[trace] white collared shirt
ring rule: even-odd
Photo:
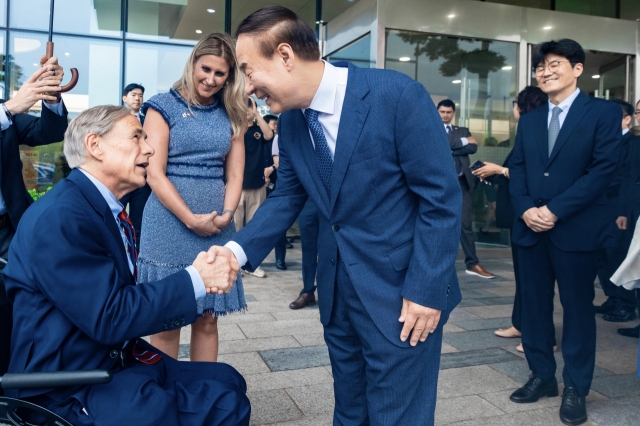
[[[571,106],[574,101],[580,93],[580,89],[576,89],[573,94],[572,94],[558,105],[554,105],[549,99],[548,125],[549,127],[552,116],[552,111],[555,106],[558,106],[563,111],[558,115],[560,127],[561,128]]]
[[[631,129],[627,128],[622,130],[622,134],[623,136],[627,134],[630,130]]]
[[[345,97],[348,78],[348,68],[336,67],[323,60],[325,65],[322,79],[314,97],[308,108],[318,111],[318,120],[324,132],[325,137],[331,153],[332,158],[334,158],[342,109]],[[238,262],[241,267],[245,265],[247,261],[246,255],[241,246],[234,241],[229,241],[225,246],[233,252]],[[309,132],[312,142],[315,146],[311,132]],[[301,110],[304,114],[306,108]]]
[[[451,132],[453,131],[453,127],[452,124],[445,124],[443,123],[445,128],[445,132],[449,133],[449,131]],[[467,138],[465,137],[460,138],[460,139],[462,142],[463,146],[465,146],[469,143]]]
[[[94,185],[101,194],[107,203],[113,215],[122,238],[123,244],[126,248],[128,241],[123,229],[120,225],[120,220],[118,216],[124,207],[119,203],[114,194],[101,182],[88,172],[80,168],[78,168]],[[197,270],[191,265],[184,269],[186,269],[191,278],[196,299],[206,296],[206,291],[204,283]],[[127,257],[129,268],[132,275],[134,272],[134,266],[127,250]]]
[[[4,131],[10,127],[12,123],[7,116],[4,110],[4,108],[0,108],[0,130]],[[63,114],[62,102],[60,102],[53,104],[42,102],[42,104],[56,114],[60,116]],[[6,204],[0,190],[0,215],[5,215],[8,211]]]

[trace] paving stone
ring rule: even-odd
[[[326,346],[313,346],[307,347],[279,349],[260,351],[259,353],[262,358],[271,371],[276,371],[295,370],[330,365],[328,350]]]
[[[324,333],[299,333],[292,336],[303,346],[318,346],[325,345]]]
[[[440,398],[451,398],[461,396],[478,394],[518,388],[521,385],[507,376],[497,371],[486,365],[449,369],[440,371],[438,383],[438,394]]]
[[[265,364],[263,360],[257,352],[249,352],[245,353],[241,353],[218,355],[218,362],[226,363],[237,369],[243,376],[260,373],[266,373],[270,371],[269,367]]]
[[[640,398],[635,397],[618,400],[608,400],[598,401],[588,405],[588,411],[589,419],[597,424],[611,426],[625,426],[638,424],[640,417]]]
[[[495,296],[504,297],[510,296],[513,298],[515,295],[515,286],[510,286],[512,287],[506,287],[490,288],[486,289],[486,291],[495,295]]]
[[[551,408],[547,408],[492,417],[486,417],[477,419],[465,420],[460,422],[448,423],[447,426],[563,426],[559,419],[558,408],[555,407]],[[599,426],[588,420],[583,426]]]
[[[516,339],[506,339],[495,336],[493,329],[488,329],[486,330],[469,331],[462,333],[456,333],[446,334],[442,337],[444,341],[462,351],[477,350],[498,347],[502,347],[508,345]]]
[[[286,311],[275,312],[271,312],[271,314],[275,319],[280,321],[285,320],[305,319],[310,318],[314,318],[319,320],[320,317],[319,310],[305,310],[307,309],[293,310],[290,309]]]
[[[298,341],[291,336],[276,336],[274,337],[258,338],[229,341],[223,341],[219,342],[219,354],[240,353],[245,352],[265,350],[283,348],[300,347]]]
[[[592,389],[610,398],[616,398],[640,395],[640,379],[634,374],[630,375],[618,375],[606,377],[602,377],[594,378],[592,384]]]
[[[270,425],[271,426],[333,426],[333,415],[328,416],[323,416],[312,419],[305,419],[297,421],[283,423],[279,423]]]
[[[248,302],[255,302],[256,300],[254,296],[250,294],[245,294],[245,301]]]
[[[464,309],[456,307],[450,314],[449,317],[448,322],[452,322],[454,323],[458,321],[465,320],[469,320],[480,319],[480,317],[475,315],[468,312]]]
[[[512,296],[505,296],[503,297],[488,297],[481,299],[485,304],[486,305],[512,305],[514,302],[514,297]]]
[[[479,317],[487,319],[490,318],[511,317],[512,313],[512,305],[500,305],[498,306],[485,306],[467,307],[462,309],[468,312]]]
[[[247,395],[251,403],[251,425],[258,425],[299,419],[303,417],[302,413],[283,389],[249,392]]]
[[[301,386],[316,385],[322,383],[333,383],[333,377],[325,367],[318,367],[299,370],[283,371],[250,375],[246,377],[247,387],[249,391],[257,391],[277,389],[283,389],[294,384]]]
[[[482,330],[487,329],[496,330],[499,328],[507,328],[512,326],[511,318],[496,318],[494,319],[484,319],[461,321],[456,321],[455,324],[469,331]]]
[[[318,333],[323,332],[322,324],[315,318],[309,319],[278,321],[262,324],[253,323],[251,324],[240,324],[239,326],[248,338],[267,337],[274,336],[291,335],[298,333],[302,330],[312,333]]]
[[[459,350],[448,344],[444,342],[442,342],[441,352],[442,354],[447,353],[459,352]]]
[[[252,323],[262,323],[276,320],[271,314],[267,313],[245,313],[241,314],[236,314],[224,316],[219,318],[218,321],[219,325],[235,324]]]
[[[435,425],[441,425],[461,420],[474,419],[478,419],[484,417],[499,415],[503,412],[485,400],[475,395],[444,399],[437,400],[435,415]]]
[[[444,325],[443,329],[443,333],[445,334],[452,333],[457,333],[465,331],[465,330],[461,328],[456,325],[449,322],[448,322]]]
[[[318,385],[286,388],[286,391],[306,417],[316,417],[329,415],[333,414],[335,402],[333,388],[333,384],[329,383],[323,383]]]
[[[475,289],[489,289],[500,289],[501,287],[487,280],[481,281],[470,281],[464,282],[465,281],[459,282],[460,290]]]
[[[492,348],[475,351],[457,352],[444,354],[441,357],[440,369],[442,370],[446,369],[491,364],[519,360],[517,356],[501,348]]]
[[[470,299],[463,298],[459,304],[457,305],[458,307],[477,306],[484,306],[487,305],[480,300],[484,300],[482,299],[474,299],[468,298]]]
[[[463,299],[467,298],[482,299],[480,298],[491,297],[495,297],[495,295],[484,290],[480,289],[463,289],[461,290]]]
[[[615,374],[624,375],[635,374],[638,370],[638,362],[637,357],[629,357],[629,351],[613,350],[607,350],[596,353],[596,365],[609,371]]]
[[[248,338],[247,337],[236,324],[218,324],[218,331],[219,341],[239,340]]]
[[[564,387],[561,383],[559,386],[559,396],[551,398],[547,397],[540,398],[537,402],[533,403],[521,404],[514,403],[510,401],[509,396],[517,389],[512,389],[504,391],[480,394],[479,396],[486,400],[506,413],[513,413],[525,411],[530,411],[548,407],[560,407],[562,400],[562,395]],[[586,399],[589,415],[591,414],[591,408],[593,403],[601,401],[608,401],[608,398],[592,390]]]

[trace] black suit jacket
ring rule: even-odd
[[[40,118],[27,114],[16,114],[13,118],[13,124],[8,128],[0,133],[0,189],[6,205],[12,226],[16,228],[23,214],[33,201],[26,189],[22,175],[22,164],[20,158],[19,145],[40,146],[62,141],[68,124],[66,108],[63,104],[63,114],[60,116],[43,106]]]
[[[626,151],[621,154],[624,156],[623,164],[621,171],[621,182],[618,200],[618,207],[617,216],[623,216],[628,218],[628,229],[632,229],[640,214],[640,136],[632,135],[630,131],[627,138]]]
[[[571,252],[592,251],[601,247],[607,235],[606,231],[608,212],[607,188],[614,178],[619,159],[619,148],[622,137],[620,124],[622,117],[620,106],[608,101],[590,97],[581,91],[570,107],[550,156],[548,152],[548,103],[522,116],[519,122],[515,144],[510,164],[510,191],[517,218],[513,227],[513,241],[520,246],[533,246],[541,237],[542,233],[537,233],[528,228],[521,216],[530,208],[546,206],[559,220],[550,231],[546,231],[552,243],[562,250]]]
[[[474,188],[475,184],[475,177],[471,172],[470,167],[469,169],[470,163],[469,154],[474,154],[477,150],[477,144],[468,143],[466,146],[462,144],[461,138],[466,138],[472,136],[468,128],[464,127],[460,127],[452,125],[452,131],[447,135],[455,163],[459,164],[465,176],[470,188]]]

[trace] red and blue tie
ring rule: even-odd
[[[127,240],[126,249],[134,268],[134,277],[138,278],[137,277],[137,259],[136,240],[136,236],[134,228],[132,222],[128,216],[124,208],[118,215],[119,221],[124,233]]]

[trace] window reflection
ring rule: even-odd
[[[337,50],[326,57],[326,60],[330,62],[343,61],[348,61],[361,68],[375,68],[375,62],[371,58],[371,37],[369,33],[361,38],[350,44]]]
[[[194,1],[182,0],[128,0],[128,38],[159,41],[197,41],[205,35],[214,32],[224,32],[225,0],[198,0]]]
[[[56,0],[54,14],[54,31],[69,33],[91,34],[115,37],[121,37],[121,0]],[[49,22],[50,0],[11,0],[11,6],[10,10],[11,16],[10,27],[48,31]]]
[[[145,87],[144,99],[148,99],[152,96],[158,93],[168,92],[172,86],[182,75],[186,63],[192,50],[192,47],[171,46],[164,46],[136,43],[127,43],[126,54],[126,68],[124,85],[131,83],[139,83]]]

